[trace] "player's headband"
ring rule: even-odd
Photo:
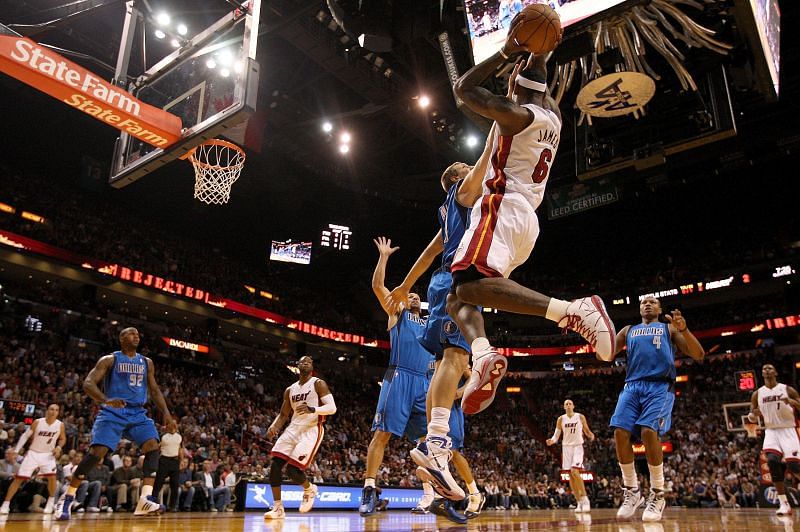
[[[547,87],[546,84],[541,82],[532,80],[525,77],[520,73],[516,78],[516,83],[523,87],[534,91],[541,92],[546,92]]]

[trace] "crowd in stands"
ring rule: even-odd
[[[169,499],[171,508],[222,511],[233,508],[236,483],[244,478],[266,478],[271,444],[266,438],[266,429],[279,411],[283,389],[297,378],[286,368],[288,357],[272,350],[233,345],[213,363],[182,360],[164,351],[164,346],[146,339],[157,337],[146,321],[131,321],[143,329],[145,340],[139,351],[155,359],[159,384],[179,425],[185,451],[178,498]],[[587,419],[598,440],[587,445],[586,464],[596,475],[589,493],[596,505],[617,505],[621,496],[612,433],[607,424],[624,379],[624,367],[608,367],[600,370],[554,373],[541,377],[509,376],[507,385],[520,387],[521,393],[500,393],[491,409],[467,419],[465,455],[470,462],[479,486],[486,492],[490,509],[568,507],[575,502],[566,484],[559,481],[560,450],[544,446],[565,400],[569,396]],[[701,363],[681,359],[678,373],[688,375],[688,382],[677,384],[677,397],[670,436],[676,450],[666,458],[665,474],[670,503],[688,506],[754,506],[759,479],[758,458],[760,440],[747,438],[744,432],[728,432],[723,416],[722,403],[748,401],[749,395],[734,390],[734,371],[758,368],[767,360],[777,365],[780,380],[792,382],[793,356],[784,353],[752,352],[714,356]],[[61,405],[68,441],[58,469],[61,489],[91,441],[90,429],[97,408],[81,389],[83,378],[101,355],[117,348],[118,331],[130,322],[117,320],[108,308],[68,312],[48,302],[54,313],[41,331],[32,330],[25,319],[33,304],[8,294],[0,306],[0,399],[35,402],[40,410],[53,401]],[[355,365],[342,372],[336,361],[317,360],[316,372],[329,383],[340,411],[330,419],[317,460],[308,471],[314,482],[361,484],[379,384],[368,369]],[[129,510],[141,479],[140,453],[133,443],[125,441],[89,477],[78,495],[85,511]],[[389,444],[377,483],[384,486],[418,486],[412,462],[407,458],[411,443],[394,438]],[[0,450],[9,451],[25,429],[24,424],[5,421],[0,432]],[[38,502],[42,487],[33,482],[16,508],[23,511]],[[20,458],[6,453],[5,458],[11,469]],[[7,475],[0,483],[0,493],[8,486]]]
[[[28,172],[23,173],[0,163],[4,185],[0,201],[44,216],[47,222],[40,224],[0,211],[0,227],[93,258],[128,266],[201,288],[215,294],[304,321],[373,338],[386,338],[385,322],[369,288],[374,256],[372,249],[362,255],[370,258],[356,267],[337,272],[337,280],[304,278],[300,283],[264,269],[263,255],[257,264],[250,256],[236,255],[242,251],[199,241],[197,234],[183,234],[176,228],[162,226],[121,206],[107,194],[75,190],[63,183]],[[674,241],[664,238],[655,252],[638,256],[636,262],[602,254],[606,243],[601,239],[586,239],[579,248],[560,249],[560,260],[531,262],[515,270],[513,277],[526,285],[558,297],[571,298],[595,293],[614,298],[621,294],[635,294],[697,280],[697,272],[727,272],[734,264],[738,268],[796,256],[796,247],[749,225],[728,238],[703,243],[703,253],[698,255],[686,240]],[[534,320],[522,326],[510,323],[501,317],[488,316],[493,341],[501,345],[523,346],[532,343],[534,336],[539,345],[569,345],[580,342],[577,336],[557,336],[551,324]],[[720,326],[767,316],[779,310],[774,298],[760,305],[732,303],[694,318],[695,328]],[[648,248],[649,233],[632,232],[624,241],[629,248]],[[387,274],[387,286],[398,283],[404,272],[393,264]],[[260,296],[260,289],[275,295],[271,300]],[[601,257],[588,264],[582,257]],[[245,284],[255,288],[255,294],[246,289]],[[421,285],[417,290],[424,294],[426,289]],[[91,201],[92,210],[84,208]]]

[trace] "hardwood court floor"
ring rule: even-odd
[[[481,531],[490,532],[503,530],[522,531],[549,529],[587,531],[651,532],[770,531],[785,531],[800,530],[800,511],[791,517],[776,517],[773,510],[742,509],[738,510],[668,508],[661,523],[643,523],[639,521],[616,521],[615,510],[603,509],[594,510],[588,515],[577,515],[569,511],[515,511],[501,512],[487,511],[466,525],[458,525],[443,518],[430,515],[417,516],[405,511],[395,511],[380,513],[365,519],[360,517],[357,512],[338,512],[322,511],[301,515],[295,512],[288,513],[284,521],[266,522],[260,513],[181,513],[134,519],[131,514],[105,514],[75,515],[72,521],[65,523],[35,514],[14,514],[0,518],[0,530],[12,532],[31,531],[68,532],[148,532],[153,531],[178,532],[303,532],[394,531],[435,532]]]

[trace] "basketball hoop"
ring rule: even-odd
[[[229,201],[232,185],[239,177],[245,161],[246,155],[241,148],[230,142],[218,139],[211,139],[189,151],[182,159],[188,159],[194,167],[196,178],[193,197],[209,205],[214,204],[220,205],[225,204]]]

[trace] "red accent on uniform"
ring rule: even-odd
[[[318,435],[314,447],[305,464],[301,463],[282,453],[271,451],[269,456],[275,456],[284,460],[294,466],[303,471],[312,463],[320,446],[324,432],[323,421],[318,421],[317,427],[318,431]]]
[[[773,449],[762,449],[762,452],[766,454],[767,453],[771,453],[783,456],[783,453],[780,451]]]
[[[493,155],[492,164],[494,171],[494,178],[485,183],[491,194],[484,195],[481,201],[481,216],[478,226],[474,232],[467,250],[463,258],[451,266],[451,271],[465,270],[470,266],[474,265],[478,271],[487,277],[502,277],[501,273],[488,266],[486,262],[491,245],[498,217],[498,212],[505,192],[506,178],[504,171],[514,136],[500,136],[498,138],[498,148]],[[476,257],[474,261],[471,257]]]

